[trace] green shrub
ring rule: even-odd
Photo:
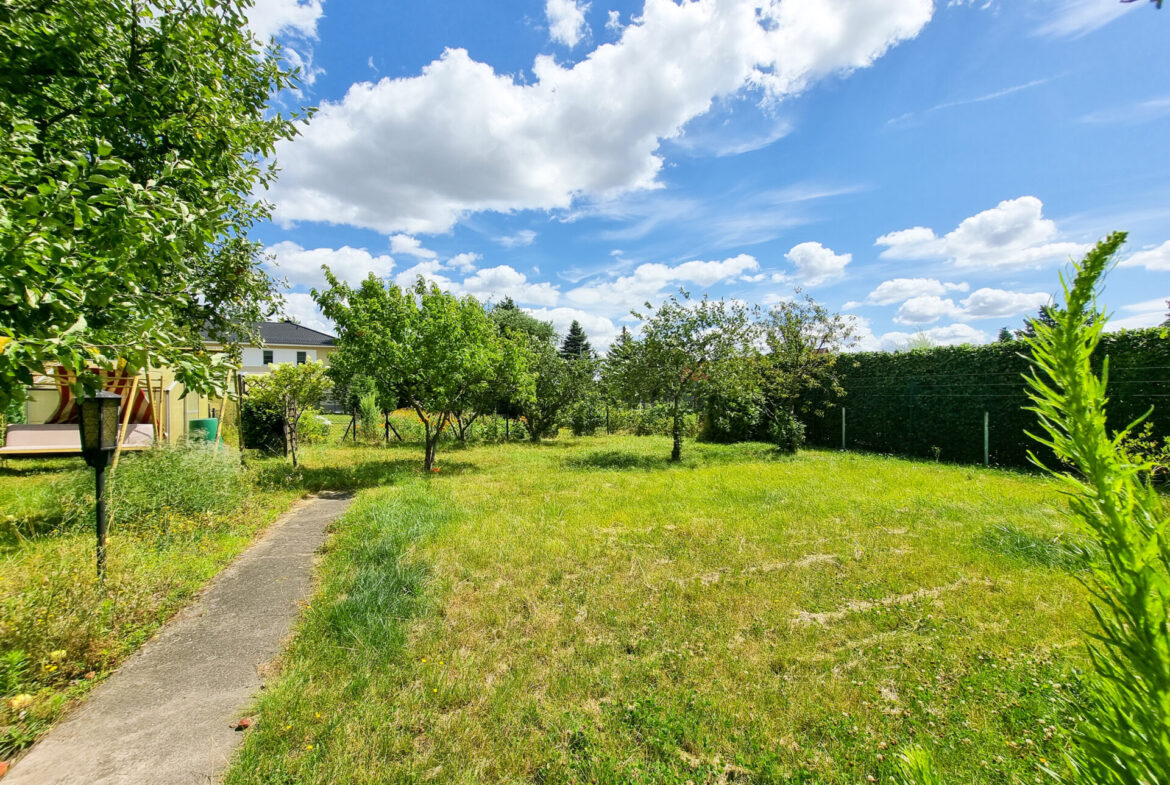
[[[584,436],[593,435],[601,428],[605,427],[605,410],[598,399],[590,395],[572,404],[568,410],[567,423],[575,436]]]
[[[374,441],[382,435],[382,418],[377,396],[374,392],[368,392],[359,397],[357,411],[357,419],[360,437],[366,441]]]
[[[169,531],[175,521],[205,520],[210,516],[232,511],[240,504],[245,494],[246,482],[238,453],[231,448],[192,444],[180,446],[160,446],[144,453],[124,454],[117,468],[110,473],[107,484],[107,506],[111,529]],[[67,476],[60,481],[57,493],[61,506],[62,527],[93,526],[95,492],[92,471],[81,471]]]
[[[305,444],[320,444],[328,441],[333,424],[318,410],[310,408],[301,414],[298,432],[300,440]]]
[[[271,453],[284,453],[283,413],[275,406],[245,398],[242,407],[242,434],[244,447]]]
[[[1147,422],[1140,431],[1129,435],[1122,443],[1122,447],[1128,454],[1141,461],[1149,464],[1149,479],[1156,484],[1162,484],[1170,482],[1170,435],[1159,438],[1155,435],[1153,424]]]
[[[769,423],[766,434],[766,440],[777,445],[782,452],[794,454],[805,444],[806,432],[805,425],[793,414],[789,412],[783,412],[777,422]]]

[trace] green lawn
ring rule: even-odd
[[[784,459],[762,445],[686,445],[683,465],[668,465],[668,439],[609,437],[440,451],[440,473],[422,476],[420,447],[307,449],[301,482],[369,488],[334,529],[320,571],[320,585],[280,669],[256,708],[259,718],[227,778],[227,783],[554,783],[889,782],[897,749],[916,741],[932,748],[949,783],[1039,782],[1044,763],[1059,766],[1084,653],[1080,635],[1090,618],[1056,483],[1024,474],[822,451]]]

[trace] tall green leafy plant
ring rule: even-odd
[[[1108,359],[1098,376],[1090,363],[1107,320],[1094,309],[1099,284],[1127,235],[1116,232],[1097,245],[1078,266],[1071,286],[1064,282],[1065,307],[1054,313],[1054,325],[1035,324],[1036,336],[1028,340],[1034,369],[1026,379],[1042,432],[1036,438],[1077,473],[1061,473],[1074,512],[1102,546],[1090,582],[1097,628],[1091,634],[1089,649],[1095,674],[1085,697],[1084,721],[1078,724],[1071,758],[1072,772],[1066,781],[1079,783],[1145,785],[1170,781],[1170,543],[1167,538],[1168,515],[1163,501],[1149,481],[1150,462],[1119,447],[1140,421],[1113,435],[1107,430],[1105,412]]]
[[[1052,471],[1064,484],[1074,516],[1085,526],[1100,551],[1088,580],[1096,626],[1088,635],[1093,673],[1079,707],[1082,719],[1075,728],[1066,774],[1056,775],[1071,785],[1149,785],[1170,782],[1170,543],[1166,537],[1170,519],[1164,502],[1150,482],[1150,460],[1126,450],[1123,444],[1142,420],[1111,434],[1106,423],[1108,359],[1098,375],[1091,359],[1101,339],[1107,319],[1094,308],[1099,285],[1127,235],[1118,232],[1101,241],[1076,267],[1071,285],[1062,279],[1065,306],[1051,309],[1051,323],[1035,322],[1035,335],[1025,339],[1031,352],[1032,371],[1024,378],[1040,428],[1034,437],[1072,471]],[[912,748],[903,761],[904,782],[922,784],[938,781],[923,751]]]

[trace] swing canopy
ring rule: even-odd
[[[60,367],[50,374],[57,387],[58,403],[54,411],[44,424],[14,424],[7,427],[5,446],[0,447],[0,458],[69,456],[81,454],[80,433],[77,424],[79,416],[77,400],[69,386],[76,378]],[[157,417],[147,391],[138,383],[138,372],[130,373],[123,367],[115,370],[93,369],[92,373],[101,379],[103,389],[121,396],[122,427],[119,449],[137,451],[149,449],[155,440]]]

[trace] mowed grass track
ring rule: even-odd
[[[547,783],[890,782],[897,749],[914,742],[931,747],[950,782],[1039,782],[1041,765],[1059,767],[1078,681],[1073,670],[1086,662],[1080,633],[1089,623],[1087,594],[1078,582],[1076,559],[1052,559],[1069,527],[1055,482],[1021,474],[823,451],[781,458],[765,445],[687,445],[683,465],[669,465],[666,439],[615,437],[471,448],[442,454],[437,476],[402,467],[384,487],[368,490],[335,529],[320,571],[321,585],[277,676],[257,706],[258,721],[228,776],[228,783]],[[398,466],[417,449],[404,447],[377,451]],[[333,449],[306,453],[307,465],[331,461]]]

